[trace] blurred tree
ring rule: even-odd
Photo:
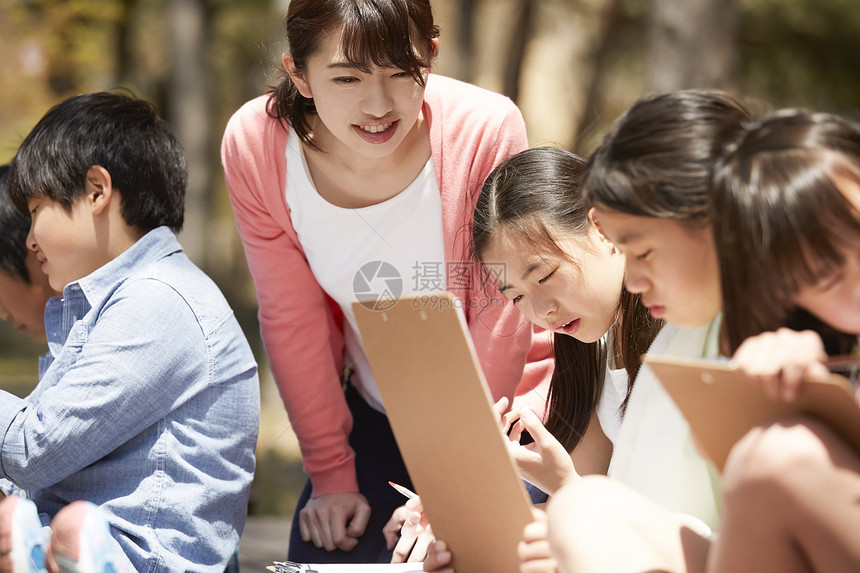
[[[581,110],[577,116],[573,128],[575,138],[567,148],[579,151],[581,143],[586,142],[591,135],[591,128],[601,115],[601,89],[610,70],[609,61],[613,48],[619,40],[619,36],[621,32],[622,4],[621,0],[608,0],[602,11],[598,39],[593,44],[592,50],[589,56],[589,63],[592,70],[592,76],[586,87]]]
[[[519,89],[524,59],[528,42],[532,34],[534,7],[534,0],[518,0],[514,17],[515,24],[511,35],[503,84],[503,93],[516,103],[519,98]]]
[[[860,3],[856,0],[742,0],[742,8],[739,45],[742,76],[741,92],[756,95],[776,107],[807,107],[837,112],[851,117],[856,121],[860,120],[860,76],[857,72],[860,50]]]
[[[738,20],[735,0],[652,0],[649,23],[650,85],[656,92],[698,87],[727,89],[732,86],[736,73]]]
[[[116,69],[117,83],[123,85],[132,85],[140,80],[138,61],[135,51],[133,28],[138,0],[121,0],[121,12],[116,24]]]
[[[169,76],[167,95],[167,116],[184,148],[188,164],[188,186],[186,198],[186,215],[184,227],[180,236],[183,248],[191,259],[203,265],[208,223],[211,217],[213,185],[216,174],[217,147],[214,143],[216,139],[212,121],[213,117],[211,101],[211,72],[208,59],[211,42],[211,12],[205,0],[170,0],[167,6],[167,18],[172,46],[172,64]]]
[[[459,79],[468,82],[473,82],[473,69],[475,38],[475,20],[476,0],[458,0],[458,22],[457,33],[459,44],[458,68],[456,74]]]

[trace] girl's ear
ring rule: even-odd
[[[593,207],[588,210],[587,217],[589,223],[594,229],[597,232],[599,240],[611,247],[611,253],[614,254],[617,250],[614,245],[605,235],[602,229],[599,219],[596,214],[596,209]]]
[[[87,171],[85,185],[87,201],[94,215],[98,215],[102,213],[110,203],[113,196],[112,179],[109,172],[103,167],[98,165],[94,165]]]
[[[305,73],[299,70],[294,61],[290,53],[286,52],[282,54],[282,61],[284,68],[302,96],[308,99],[312,99],[313,98],[309,83],[307,81]]]
[[[438,56],[439,50],[439,39],[437,38],[432,38],[431,41],[432,51],[430,55],[431,58],[436,58],[434,57]]]
[[[591,207],[587,213],[587,217],[588,221],[591,226],[595,227],[600,236],[601,240],[608,241],[603,231],[598,217],[597,216],[595,207]]]

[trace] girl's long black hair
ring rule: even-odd
[[[556,148],[543,147],[526,150],[510,158],[495,168],[484,183],[475,211],[473,225],[473,247],[475,256],[481,261],[481,255],[499,233],[504,232],[532,242],[541,251],[562,258],[570,258],[555,242],[551,229],[585,237],[589,231],[588,209],[582,199],[581,188],[586,162],[576,155]],[[602,340],[587,344],[566,335],[554,334],[555,369],[551,380],[547,408],[546,427],[569,451],[573,450],[584,435],[601,395],[607,366],[607,344]],[[618,361],[623,362],[628,374],[628,388],[621,416],[640,366],[640,355],[645,352],[661,326],[639,302],[639,297],[622,289],[617,314],[620,331],[616,333]]]

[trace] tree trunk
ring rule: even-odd
[[[620,33],[619,25],[622,9],[620,0],[608,0],[601,18],[601,33],[598,40],[593,45],[593,50],[590,55],[592,73],[584,99],[584,103],[574,126],[575,138],[567,148],[576,152],[583,153],[581,144],[587,140],[593,125],[599,117],[600,113],[601,87],[606,76],[610,71],[608,61],[610,53],[614,45],[618,42]]]
[[[121,5],[122,13],[117,23],[116,37],[116,84],[130,86],[140,94],[142,86],[139,80],[138,59],[134,51],[133,38],[134,16],[139,0],[122,0]],[[144,94],[146,90],[142,90]]]
[[[183,247],[189,257],[198,264],[204,266],[206,228],[210,216],[214,166],[212,161],[213,153],[212,107],[210,98],[208,57],[209,43],[209,17],[204,0],[170,0],[168,6],[168,21],[173,47],[173,65],[171,70],[167,96],[168,118],[184,148],[188,164],[188,190],[186,198],[185,222],[181,238]]]
[[[519,0],[517,8],[516,21],[512,33],[505,72],[503,93],[516,103],[519,98],[519,85],[526,49],[531,33],[533,14],[533,0]]]
[[[738,20],[736,0],[652,0],[650,31],[650,85],[654,91],[668,91],[690,88],[711,88],[726,89],[731,87],[736,69]]]
[[[456,77],[466,82],[470,83],[474,81],[473,72],[473,65],[475,54],[475,39],[474,28],[475,20],[476,0],[459,0],[458,7],[458,42],[460,55]]]

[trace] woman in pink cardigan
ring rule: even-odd
[[[381,527],[403,500],[386,482],[391,480],[410,485],[354,323],[350,305],[356,299],[380,309],[402,294],[450,290],[462,299],[470,331],[494,398],[506,397],[543,413],[546,384],[552,369],[548,336],[533,336],[530,324],[495,290],[495,281],[483,281],[469,251],[470,221],[481,184],[496,164],[527,146],[522,115],[508,98],[428,72],[439,44],[429,0],[292,0],[285,20],[290,51],[282,56],[287,75],[272,93],[247,102],[230,120],[221,147],[227,185],[257,293],[261,330],[270,365],[298,439],[309,480],[295,514],[289,548],[290,560],[310,562],[369,562],[389,560]]]

